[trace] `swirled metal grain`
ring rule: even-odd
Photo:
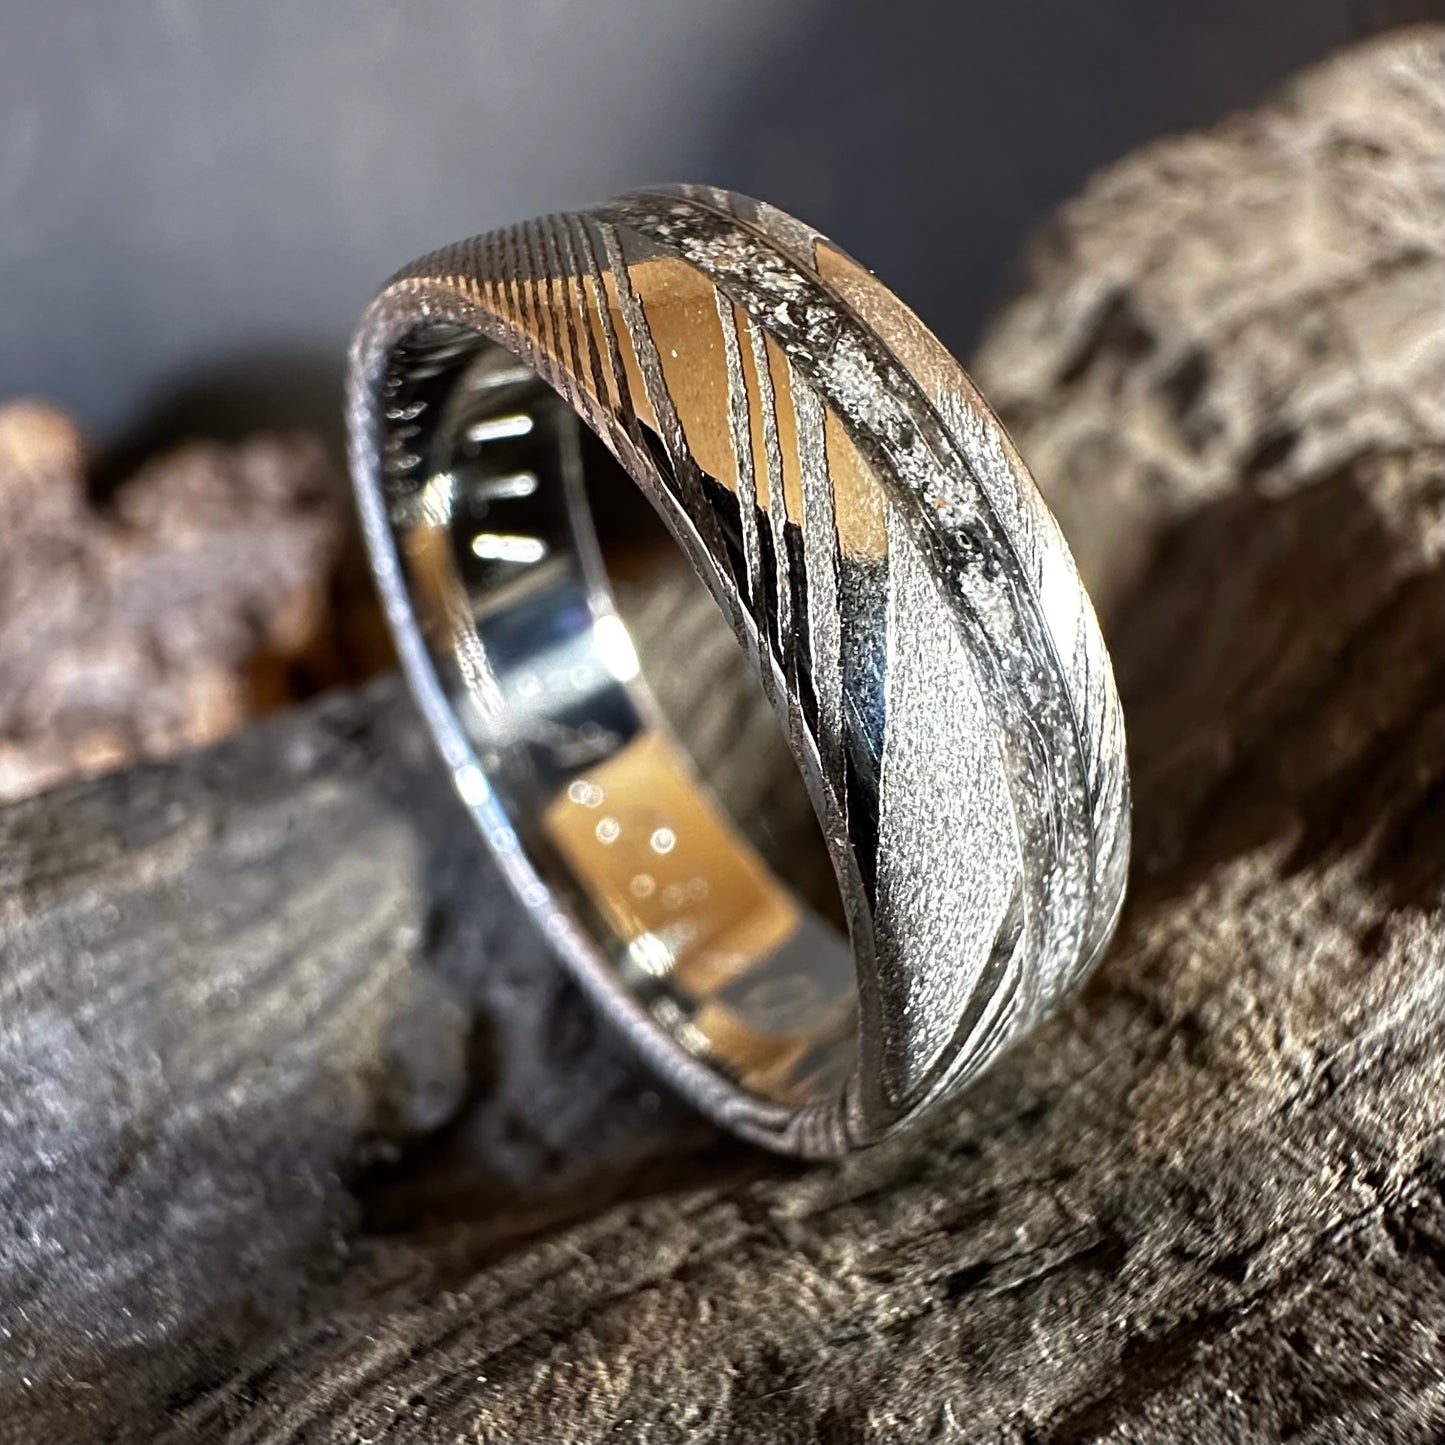
[[[513,351],[569,400],[663,513],[751,655],[813,791],[848,911],[860,989],[859,1064],[845,1094],[792,1112],[749,1099],[673,1052],[626,1012],[589,967],[578,970],[665,1072],[731,1127],[779,1148],[826,1154],[881,1137],[964,1084],[1072,992],[1107,942],[1122,903],[1128,848],[1128,780],[1121,712],[1097,622],[1064,541],[1005,432],[959,365],[891,291],[828,240],[775,208],[712,188],[679,186],[492,233],[427,256],[393,280],[369,310],[356,339],[351,390],[355,469],[385,488],[387,463],[374,397],[388,350],[413,326],[438,319],[475,327]],[[586,948],[552,928],[569,957]]]

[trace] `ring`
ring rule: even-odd
[[[352,468],[371,560],[408,679],[454,779],[510,882],[583,986],[658,1071],[700,1109],[740,1136],[783,1152],[822,1158],[878,1142],[952,1096],[1073,993],[1110,938],[1122,904],[1128,853],[1129,787],[1121,712],[1097,620],[1062,536],[1007,435],[957,362],[890,290],[823,236],[775,208],[719,189],[683,185],[493,232],[426,256],[390,281],[365,312],[352,345],[348,396]],[[656,708],[606,576],[583,486],[593,470],[619,466],[653,506],[732,627],[773,707],[816,812],[842,901],[847,940],[782,880],[717,800]]]

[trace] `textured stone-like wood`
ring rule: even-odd
[[[321,446],[309,437],[255,437],[238,446],[193,442],[154,459],[100,505],[88,492],[84,441],[65,415],[33,401],[0,405],[0,800],[21,797],[66,780],[216,741],[259,714],[291,700],[308,670],[312,684],[339,670],[320,641],[329,631],[328,589],[347,526],[343,482]]]
[[[502,893],[393,681],[283,718],[209,753],[71,788],[0,813],[0,1441],[136,1438],[256,1440],[1435,1440],[1445,1431],[1445,972],[1441,909],[1445,745],[1440,298],[1445,134],[1438,32],[1361,49],[1221,132],[1163,144],[1114,168],[1058,218],[977,367],[1051,494],[1103,602],[1130,725],[1138,799],[1135,889],[1117,944],[1079,1004],[927,1129],[837,1168],[794,1169],[730,1146],[655,1091],[592,1020]]]

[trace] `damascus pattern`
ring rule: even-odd
[[[1123,725],[1108,656],[1066,543],[1002,427],[958,364],[891,291],[823,236],[774,208],[712,187],[676,187],[503,229],[426,256],[391,281],[367,312],[354,341],[350,398],[354,473],[374,562],[414,684],[422,670],[393,536],[395,513],[426,472],[427,376],[445,371],[448,336],[485,335],[543,378],[599,437],[658,509],[746,647],[812,792],[848,915],[858,994],[855,1065],[842,1087],[789,1107],[758,1099],[669,1039],[629,1004],[582,928],[561,914],[483,805],[478,811],[514,882],[585,985],[669,1078],[728,1127],[777,1149],[822,1156],[878,1140],[959,1089],[1073,993],[1108,941],[1121,907],[1128,859],[1129,799]],[[476,768],[424,685],[419,689],[454,771]],[[408,406],[387,405],[404,380]]]

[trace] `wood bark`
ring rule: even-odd
[[[792,1167],[728,1143],[656,1087],[584,1005],[502,888],[393,678],[284,716],[215,749],[55,791],[0,810],[0,1440],[1041,1441],[1431,1441],[1445,1435],[1445,985],[1441,907],[1445,787],[1441,277],[1445,123],[1438,30],[1377,41],[1308,75],[1273,103],[1208,134],[1161,143],[1102,174],[1043,234],[975,366],[1055,505],[1103,611],[1126,707],[1136,783],[1136,867],[1120,937],[1079,1002],[928,1127],[836,1167]]]
[[[249,720],[344,672],[356,651],[349,633],[327,625],[328,595],[346,531],[343,482],[319,441],[307,436],[263,436],[235,445],[199,441],[157,457],[103,497],[88,482],[85,442],[67,416],[37,402],[0,405],[0,802],[22,797],[67,780],[218,741]]]

